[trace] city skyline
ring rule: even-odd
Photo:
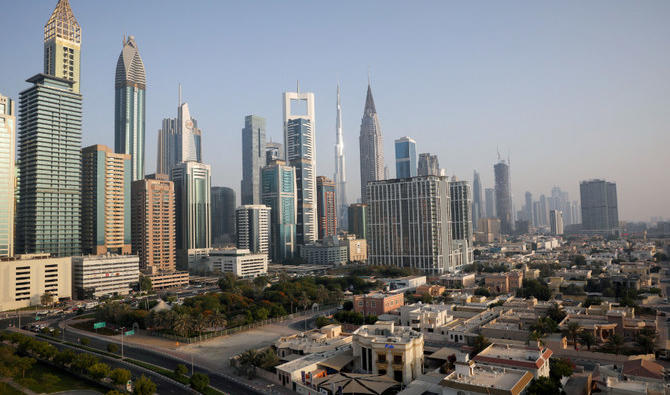
[[[649,216],[670,216],[660,197],[669,195],[670,186],[650,181],[661,178],[668,159],[660,150],[644,156],[608,154],[615,151],[634,152],[667,146],[669,137],[661,128],[667,121],[667,78],[661,78],[670,61],[664,49],[669,28],[662,21],[669,4],[657,3],[640,10],[624,3],[607,4],[598,1],[579,8],[573,2],[560,5],[527,5],[502,12],[497,4],[484,9],[479,33],[467,38],[474,27],[457,19],[474,13],[476,6],[454,5],[418,6],[408,10],[393,2],[378,20],[353,16],[349,4],[329,17],[335,7],[311,5],[300,11],[297,6],[285,11],[267,2],[260,17],[268,21],[268,30],[283,19],[276,12],[312,12],[325,26],[309,21],[315,40],[323,40],[337,18],[350,18],[353,28],[336,43],[340,56],[358,58],[359,63],[336,63],[318,47],[315,63],[297,65],[284,56],[246,90],[248,94],[239,99],[248,78],[238,78],[250,66],[250,73],[260,72],[252,60],[227,65],[221,83],[211,84],[198,76],[214,72],[216,62],[167,64],[171,56],[164,42],[193,55],[204,49],[200,44],[187,45],[202,28],[194,28],[179,37],[165,28],[146,25],[148,14],[177,15],[176,3],[166,2],[160,11],[141,4],[129,18],[121,18],[124,7],[107,7],[75,0],[71,2],[78,22],[82,25],[81,91],[84,96],[83,146],[98,144],[113,146],[113,79],[115,62],[124,33],[135,36],[141,44],[148,82],[146,173],[154,172],[156,133],[164,116],[174,113],[173,92],[180,81],[196,115],[210,139],[203,149],[204,162],[212,164],[213,185],[232,187],[238,195],[241,154],[233,149],[229,155],[217,155],[220,146],[240,146],[239,118],[252,112],[268,118],[268,137],[281,142],[281,110],[278,97],[299,78],[306,91],[314,92],[320,128],[316,137],[317,175],[333,175],[331,126],[335,124],[333,88],[342,80],[342,100],[349,110],[344,113],[343,133],[349,154],[347,165],[350,185],[358,185],[357,135],[368,66],[372,72],[372,85],[385,137],[386,166],[392,167],[393,140],[409,133],[416,139],[418,152],[436,152],[448,174],[467,179],[475,168],[481,175],[483,188],[492,187],[496,144],[512,156],[512,190],[516,209],[522,207],[526,189],[536,194],[557,185],[577,198],[580,181],[597,177],[617,181],[621,220],[649,220]],[[56,5],[25,1],[8,8],[8,28],[17,33],[16,54],[6,60],[7,70],[0,78],[3,94],[15,100],[26,87],[24,70],[38,71],[44,53],[38,46],[45,18],[20,18],[24,14],[43,15]],[[430,19],[434,8],[444,9],[449,16],[447,26],[418,28],[398,44],[411,55],[399,65],[389,65],[389,42],[396,34],[381,40],[375,50],[352,44],[355,35],[360,34],[365,22],[386,33],[403,11]],[[235,44],[226,38],[219,49],[235,56],[245,46],[261,45],[269,59],[274,53],[268,31],[264,28]],[[186,19],[206,18],[209,8],[228,8],[232,15],[254,5],[194,5]],[[438,39],[464,59],[446,56],[429,55],[428,44]],[[240,24],[232,18],[228,27],[215,27],[225,37]],[[412,49],[407,45],[420,37],[435,38]],[[545,22],[552,11],[563,17],[541,26],[533,18]],[[349,187],[349,202],[358,199],[357,188]],[[519,18],[529,21],[525,26],[508,29]],[[494,70],[480,66],[492,62],[504,66]],[[280,40],[293,33],[291,28],[277,35]],[[436,133],[450,137],[434,143]],[[562,64],[562,71],[544,64]],[[539,37],[527,38],[528,33],[538,31]],[[401,66],[413,71],[396,74]],[[461,143],[448,144],[457,135]],[[416,68],[422,69],[421,78],[416,78]],[[638,177],[641,168],[650,176]],[[226,87],[223,93],[217,92],[220,84]],[[416,102],[407,97],[428,98]],[[588,55],[597,48],[599,57]],[[453,30],[457,39],[445,35]],[[519,85],[513,92],[505,87]],[[573,145],[577,138],[585,144]],[[494,38],[490,32],[503,33]]]

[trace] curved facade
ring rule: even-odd
[[[115,153],[131,154],[131,174],[133,182],[144,178],[145,125],[145,101],[146,79],[144,66],[133,36],[123,39],[123,48],[117,62],[115,81]]]

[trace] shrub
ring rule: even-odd
[[[198,391],[202,391],[201,392],[207,388],[209,384],[209,378],[207,375],[200,373],[194,373],[190,379],[190,383],[192,387]]]
[[[134,386],[133,394],[138,395],[151,395],[155,393],[157,387],[155,383],[144,375],[143,375],[135,381]]]
[[[131,378],[131,374],[129,370],[120,368],[115,368],[117,369],[112,370],[109,376],[114,382],[115,384],[120,385],[124,385]]]
[[[178,375],[183,376],[188,374],[188,368],[183,364],[178,364],[174,372]]]
[[[109,343],[107,346],[107,351],[111,353],[116,353],[119,351],[119,347],[118,345],[113,343]]]

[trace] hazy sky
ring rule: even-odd
[[[178,81],[183,84],[183,95],[203,132],[203,157],[213,168],[212,184],[233,187],[238,193],[241,176],[241,130],[247,113],[267,117],[268,137],[282,141],[281,92],[294,89],[299,78],[301,90],[316,93],[317,174],[332,177],[335,136],[336,81],[342,84],[343,120],[349,196],[353,202],[359,195],[358,137],[369,67],[372,73],[373,92],[383,131],[386,161],[394,177],[393,139],[410,134],[417,142],[417,152],[435,152],[448,174],[471,180],[473,169],[480,171],[484,187],[492,187],[497,145],[504,156],[511,152],[512,187],[517,208],[521,208],[524,191],[549,194],[552,186],[558,185],[577,201],[579,180],[602,177],[617,182],[620,217],[625,220],[648,220],[651,215],[670,217],[670,1],[483,1],[479,2],[419,1],[264,1],[70,0],[82,29],[82,92],[84,96],[83,145],[104,144],[113,147],[114,72],[124,33],[135,36],[147,71],[146,173],[155,170],[157,132],[162,118],[176,116]],[[42,30],[57,0],[6,1],[2,16],[3,48],[0,60],[0,92],[15,99],[28,85],[25,80],[43,69]]]

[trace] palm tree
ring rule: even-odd
[[[542,345],[545,346],[544,339],[547,335],[546,333],[541,332],[537,330],[534,330],[529,334],[528,341],[538,342]]]
[[[184,313],[180,313],[175,316],[172,323],[172,327],[175,333],[181,336],[187,336],[191,328],[191,320],[190,316]]]
[[[213,328],[213,329],[217,329],[223,327],[225,327],[227,323],[225,315],[220,313],[218,311],[214,313],[209,315],[208,318],[209,326]]]
[[[596,343],[596,339],[594,335],[591,331],[587,330],[584,330],[579,333],[579,339],[581,343],[586,345],[588,350],[590,351],[590,347]]]
[[[577,338],[581,329],[579,323],[575,322],[569,322],[566,328],[565,332],[566,336],[572,340],[575,350],[577,349]]]
[[[624,343],[624,340],[622,336],[617,334],[612,334],[607,340],[607,347],[614,351],[617,355],[619,354]]]

